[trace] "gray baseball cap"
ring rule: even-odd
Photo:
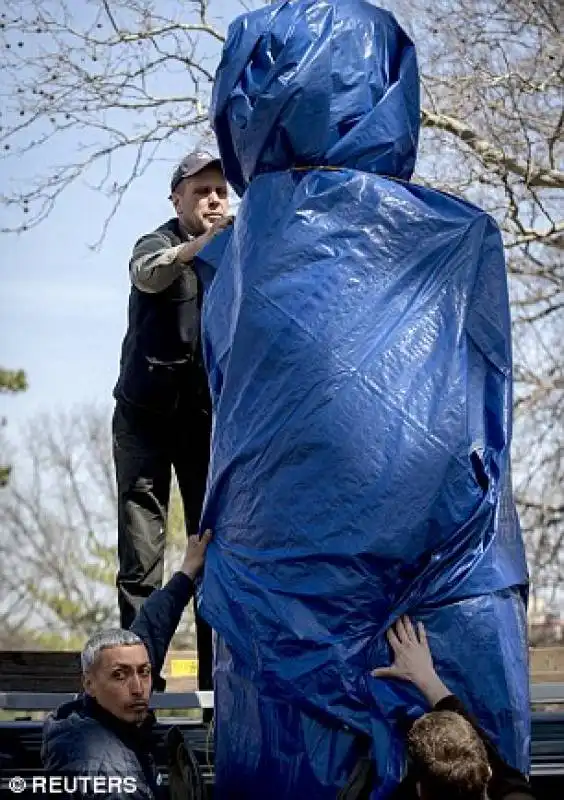
[[[209,166],[217,166],[222,169],[221,160],[217,157],[203,151],[196,151],[186,155],[175,169],[171,177],[170,189],[171,195],[183,179],[194,176]]]

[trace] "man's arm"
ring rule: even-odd
[[[151,293],[158,293],[169,287],[183,272],[186,266],[177,259],[184,245],[171,246],[167,239],[159,233],[154,233],[143,237],[136,243],[130,263],[130,277],[133,285],[142,292]]]
[[[394,663],[389,667],[374,669],[372,675],[378,678],[394,678],[411,682],[420,690],[434,711],[450,710],[460,714],[468,720],[485,745],[492,774],[488,787],[488,797],[492,800],[534,800],[534,795],[526,777],[503,760],[496,748],[478,722],[465,708],[463,704],[440,679],[434,667],[431,653],[423,625],[418,623],[416,631],[408,617],[403,617],[388,632],[387,637],[394,654]]]
[[[162,669],[171,640],[175,633],[184,610],[194,593],[194,580],[203,566],[206,550],[211,538],[211,531],[206,531],[202,537],[194,536],[189,538],[184,560],[179,572],[175,573],[163,588],[155,591],[146,599],[129,629],[141,638],[148,651],[153,674],[158,675]]]
[[[149,293],[158,293],[163,291],[171,285],[186,269],[190,269],[195,256],[210,242],[216,233],[225,228],[232,222],[232,218],[228,217],[217,221],[210,229],[203,234],[177,246],[171,246],[166,237],[159,232],[152,233],[141,238],[135,246],[130,263],[130,275],[133,285],[142,292]]]

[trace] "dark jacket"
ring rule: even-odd
[[[122,346],[119,377],[114,390],[115,398],[156,413],[168,414],[176,408],[183,392],[198,393],[205,397],[207,385],[200,352],[200,317],[201,291],[195,272],[189,267],[177,268],[178,275],[167,287],[157,291],[141,291],[134,283],[130,290],[127,331]],[[168,247],[178,247],[190,239],[180,227],[177,219],[172,219],[141,239],[135,244],[130,269],[140,259],[146,258]]]
[[[492,775],[488,787],[488,800],[534,800],[535,796],[529,783],[524,775],[504,761],[489,738],[480,726],[476,718],[471,715],[456,696],[449,695],[434,706],[433,711],[452,711],[466,718],[474,728],[484,743],[488,757]],[[370,740],[366,738],[359,742],[362,751],[346,785],[338,794],[338,800],[370,800],[376,779],[375,767],[370,752]],[[393,800],[419,800],[414,777],[408,769],[407,775],[392,795]]]
[[[535,796],[526,777],[516,769],[505,762],[495,746],[479,724],[476,718],[468,712],[462,702],[455,695],[449,695],[440,701],[434,706],[433,711],[451,711],[459,714],[467,719],[479,735],[485,745],[492,774],[488,787],[488,800],[534,800]],[[414,800],[418,797],[413,780],[409,774],[394,795],[394,800]]]
[[[161,795],[160,782],[152,749],[152,735],[155,718],[151,712],[141,727],[122,722],[103,709],[91,698],[83,694],[73,701],[62,706],[46,720],[43,733],[42,760],[46,772],[51,775],[83,776],[113,778],[113,790],[102,796],[113,798],[129,798],[133,800],[158,800]],[[148,651],[154,675],[159,674],[172,638],[177,628],[183,611],[193,594],[193,583],[186,575],[177,572],[163,589],[154,591],[145,602],[130,628],[143,640]],[[85,798],[101,797],[90,784],[76,787],[75,796]],[[119,778],[128,778],[136,788],[134,792],[127,791],[127,786],[117,784]]]
[[[454,711],[467,719],[479,735],[485,746],[492,774],[488,787],[488,794],[489,800],[534,800],[534,795],[531,786],[527,779],[521,772],[504,761],[493,743],[481,727],[477,719],[470,713],[456,696],[451,695],[438,702],[434,708],[435,711]]]

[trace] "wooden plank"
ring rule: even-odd
[[[77,692],[81,690],[80,653],[73,651],[0,651],[0,690],[7,692]],[[167,684],[167,692],[190,692],[197,689],[197,654],[193,651],[183,651],[175,650],[168,653],[163,671]],[[530,652],[530,675],[533,684],[564,683],[564,646],[532,648]]]
[[[51,710],[73,699],[75,693],[37,692],[0,692],[0,710]],[[212,691],[205,692],[177,693],[169,692],[153,694],[149,705],[156,710],[189,710],[202,708],[206,709],[213,708],[214,696]]]
[[[72,651],[0,651],[0,690],[6,692],[81,692],[80,653]],[[162,671],[167,683],[167,691],[178,692],[189,692],[197,690],[197,654],[191,651],[170,651]]]
[[[81,690],[80,653],[72,651],[0,651],[0,686],[2,691],[35,692],[76,692]]]

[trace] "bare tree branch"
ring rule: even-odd
[[[453,117],[422,110],[422,125],[443,130],[457,137],[480,156],[486,168],[492,168],[501,167],[504,172],[508,171],[522,178],[528,187],[537,187],[559,189],[564,188],[564,172],[548,168],[544,168],[540,165],[532,163],[522,163],[509,156],[486,140],[479,137],[477,133],[468,125]]]
[[[117,598],[115,587],[117,564],[117,495],[114,477],[109,410],[83,405],[71,413],[43,415],[30,422],[19,444],[13,479],[0,496],[0,584],[3,590],[0,607],[0,617],[12,632],[24,630],[38,643],[47,636],[51,645],[72,644],[78,646],[98,628],[117,623]],[[179,494],[176,488],[172,495],[166,553],[167,575],[178,567],[185,545],[185,526]],[[187,615],[178,637],[186,644],[193,645],[193,616]]]
[[[100,240],[130,187],[175,137],[193,135],[196,141],[208,135],[207,109],[217,56],[225,35],[209,15],[210,3],[199,0],[188,5],[178,0],[172,0],[166,17],[152,0],[115,0],[104,3],[82,0],[72,6],[63,0],[30,0],[24,5],[17,0],[7,0],[0,27],[0,64],[4,77],[0,98],[4,105],[0,130],[0,160],[16,164],[29,154],[45,166],[24,181],[2,187],[1,201],[8,209],[2,231],[25,231],[41,223],[51,212],[61,195],[74,183],[91,179],[112,203]],[[56,164],[48,157],[54,148],[65,153],[65,162]]]

